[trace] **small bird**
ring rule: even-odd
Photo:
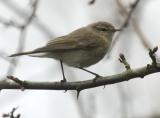
[[[27,55],[35,57],[42,57],[53,58],[60,61],[63,76],[63,80],[60,81],[62,82],[66,82],[66,79],[64,74],[63,63],[69,66],[75,67],[81,69],[90,73],[96,76],[97,77],[99,77],[99,75],[84,68],[90,66],[97,63],[98,62],[103,58],[109,49],[110,46],[112,41],[113,36],[116,31],[120,31],[122,29],[117,29],[111,24],[107,22],[98,21],[100,22],[93,23],[86,26],[78,29],[72,32],[67,35],[59,37],[56,38],[51,40],[43,47],[38,48],[32,51],[18,53],[10,55],[10,57],[13,57],[23,55]]]

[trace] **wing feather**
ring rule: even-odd
[[[85,32],[83,28],[83,30],[79,29],[80,30],[77,30],[68,35],[56,38],[56,39],[49,41],[45,47],[43,47],[43,52],[44,50],[47,51],[57,52],[55,51],[61,52],[62,50],[62,52],[70,50],[76,50],[80,49],[87,50],[94,48],[100,45],[101,43],[98,42],[100,37],[99,37],[95,35],[91,32],[87,32],[85,29]]]

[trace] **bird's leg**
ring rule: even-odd
[[[100,77],[101,77],[99,74],[95,73],[81,67],[78,67],[78,68],[87,72],[96,76],[94,79],[95,80]]]
[[[64,73],[63,63],[60,59],[61,68],[63,77],[63,81],[62,79],[61,82],[66,82],[65,74]]]

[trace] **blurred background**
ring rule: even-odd
[[[116,28],[120,28],[124,23],[136,0],[57,0],[0,0],[0,75],[1,79],[5,78],[8,75],[14,75],[22,80],[39,81],[60,81],[62,76],[59,62],[55,60],[46,58],[34,58],[25,56],[14,58],[9,58],[7,56],[16,52],[28,51],[45,45],[49,40],[59,36],[65,35],[78,28],[97,21],[106,21],[112,23]],[[27,90],[23,91],[19,90],[2,90],[0,93],[0,116],[11,111],[13,107],[18,107],[15,113],[20,113],[22,118],[104,118],[160,118],[160,86],[159,73],[158,73],[147,76],[143,79],[138,78],[128,81],[111,85],[108,85],[104,88],[103,86],[85,90],[81,92],[78,101],[76,97],[76,91],[66,91],[46,90]],[[106,76],[116,74],[125,71],[124,66],[118,61],[119,53],[123,53],[127,59],[131,66],[131,68],[136,68],[144,66],[151,62],[148,53],[148,49],[159,45],[160,37],[160,20],[160,0],[140,0],[132,13],[127,25],[122,32],[116,34],[111,50],[102,61],[88,68],[86,68],[103,76]],[[68,81],[81,81],[91,79],[94,77],[93,76],[85,72],[75,68],[64,66],[65,74]]]

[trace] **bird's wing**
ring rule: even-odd
[[[49,41],[46,46],[36,49],[32,51],[19,53],[11,55],[9,56],[15,56],[31,54],[45,52],[63,52],[71,50],[79,50],[81,49],[85,50],[89,50],[99,46],[103,46],[105,42],[104,41],[102,38],[103,37],[96,36],[98,35],[94,35],[92,32],[89,32],[83,29],[79,29],[81,30],[77,30],[73,32],[68,35],[56,38],[57,39],[51,40]]]
[[[38,49],[39,51],[42,50],[44,51],[42,52],[62,52],[70,50],[80,50],[78,49],[88,50],[96,47],[100,45],[99,40],[98,41],[99,37],[97,37],[87,34],[89,36],[86,36],[85,34],[81,36],[75,35],[70,35],[59,37],[54,40],[49,41],[45,47]]]

